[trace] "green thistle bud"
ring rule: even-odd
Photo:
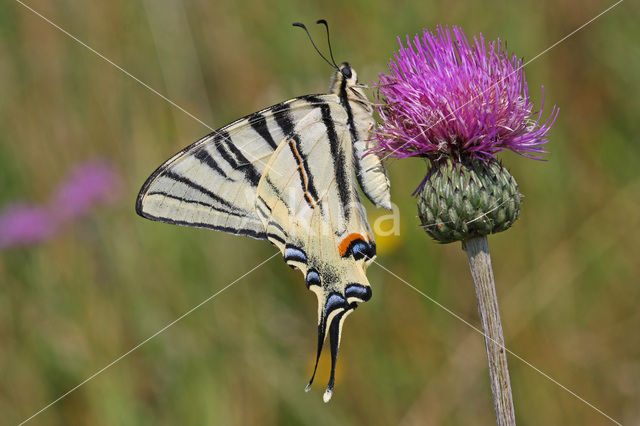
[[[435,240],[442,243],[461,241],[506,230],[516,221],[519,215],[521,195],[514,177],[496,160],[469,159],[464,161],[454,161],[449,158],[438,162],[434,162],[425,183],[418,196],[418,213],[425,231]]]

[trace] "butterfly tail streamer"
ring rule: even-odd
[[[329,402],[332,396],[335,382],[335,373],[337,362],[337,358],[341,336],[343,323],[345,318],[352,311],[350,310],[344,311],[337,315],[332,323],[329,331],[331,354],[331,369],[329,381],[322,399],[325,403]]]
[[[326,333],[325,329],[324,320],[321,320],[318,326],[318,333],[317,354],[313,372],[311,377],[306,387],[305,388],[305,392],[308,392],[310,390],[316,374],[319,361],[322,351],[324,342],[326,338]]]

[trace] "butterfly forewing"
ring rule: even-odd
[[[255,193],[260,178],[272,154],[289,131],[292,124],[301,120],[315,108],[315,103],[336,102],[337,98],[331,95],[319,95],[310,99],[298,98],[279,104],[247,116],[211,133],[174,156],[155,171],[141,188],[137,203],[137,212],[144,217],[154,220],[189,226],[204,227],[264,239],[266,235],[260,221],[255,212]]]

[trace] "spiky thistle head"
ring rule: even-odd
[[[516,183],[506,169],[498,163],[495,156],[499,151],[507,149],[529,158],[541,159],[550,129],[559,113],[555,105],[548,119],[542,121],[542,107],[537,114],[529,95],[521,59],[508,54],[500,39],[486,44],[481,34],[470,42],[460,28],[453,26],[453,37],[449,28],[438,26],[435,33],[426,30],[412,40],[407,36],[405,47],[399,38],[400,48],[389,64],[389,74],[380,74],[378,86],[380,103],[377,110],[383,122],[374,136],[382,156],[402,158],[417,156],[431,160],[428,173],[420,188],[419,212],[428,233],[438,241],[449,242],[500,231],[509,227],[518,217],[520,201]],[[435,228],[453,228],[443,234],[429,231]],[[478,226],[480,214],[489,222]],[[499,209],[506,204],[510,205],[508,213]],[[497,210],[498,214],[492,220],[490,213]]]

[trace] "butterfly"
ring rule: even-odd
[[[212,229],[269,241],[279,249],[288,265],[302,272],[307,288],[317,295],[318,303],[317,355],[313,374],[307,386],[308,391],[315,376],[324,341],[329,337],[331,356],[331,373],[323,398],[328,403],[333,393],[337,355],[344,321],[359,303],[369,301],[372,291],[364,271],[377,255],[374,236],[359,196],[358,185],[374,205],[390,209],[390,184],[380,158],[370,151],[373,147],[371,137],[376,125],[371,104],[358,80],[356,72],[348,63],[329,62],[316,47],[304,24],[296,24],[305,30],[317,52],[335,68],[328,94],[300,96],[258,111],[212,132],[175,155],[159,167],[144,183],[137,198],[136,212],[147,219],[174,224]]]

